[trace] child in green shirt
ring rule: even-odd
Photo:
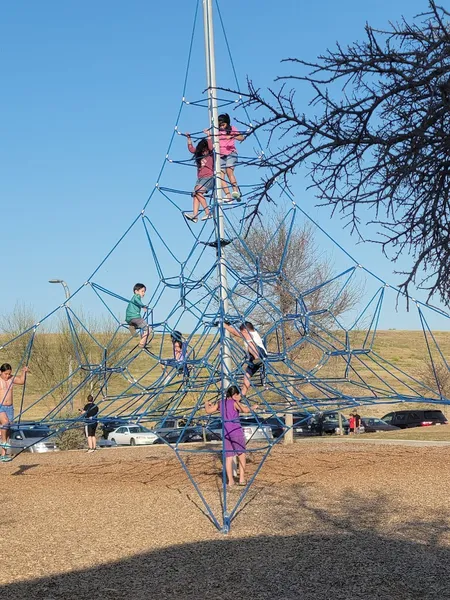
[[[149,327],[147,321],[141,317],[141,308],[148,309],[148,306],[143,304],[142,299],[146,292],[146,286],[141,283],[136,283],[133,289],[134,294],[127,307],[126,314],[126,322],[130,325],[141,330],[141,339],[139,345],[142,348],[146,346],[149,335]]]

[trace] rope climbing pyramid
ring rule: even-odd
[[[406,402],[449,404],[440,384],[440,373],[449,368],[434,332],[435,319],[448,320],[446,312],[412,299],[423,336],[421,345],[431,376],[424,378],[383,357],[377,346],[377,334],[384,310],[392,310],[399,292],[349,256],[298,204],[289,191],[280,187],[271,195],[278,196],[265,215],[259,213],[256,197],[265,163],[260,143],[251,135],[251,121],[236,93],[218,91],[213,64],[212,2],[203,2],[207,41],[207,88],[204,98],[188,99],[189,72],[195,44],[200,2],[197,2],[181,103],[167,152],[152,193],[130,225],[87,280],[62,305],[1,344],[1,362],[12,365],[11,382],[28,366],[16,396],[14,422],[30,428],[36,423],[49,427],[49,434],[84,427],[87,420],[73,409],[90,393],[99,409],[96,419],[103,426],[113,422],[141,425],[155,433],[158,440],[172,448],[199,495],[208,516],[218,529],[227,532],[272,448],[290,434],[294,414],[299,425],[327,411],[348,409],[356,406]],[[130,281],[126,290],[119,288],[116,275],[124,255],[133,257],[136,280]],[[340,253],[341,270],[319,260],[312,250],[311,241]],[[51,362],[54,354],[70,356],[70,371],[60,372]],[[103,318],[100,325],[86,320],[84,305]],[[3,404],[11,396],[5,386]],[[251,469],[247,468],[246,457],[251,457]],[[241,154],[241,142],[249,155]],[[252,141],[258,150],[249,152]]]

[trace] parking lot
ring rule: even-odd
[[[228,537],[217,532],[202,511],[198,498],[172,451],[164,446],[117,449],[90,454],[76,451],[23,456],[1,468],[0,480],[5,526],[1,576],[2,595],[17,599],[148,598],[148,590],[155,590],[159,599],[216,597],[226,599],[244,595],[249,598],[446,598],[450,569],[450,511],[448,504],[450,447],[416,447],[334,442],[332,438],[276,447],[256,481]],[[193,456],[188,462],[203,491],[213,497],[220,485],[220,462],[211,456]]]

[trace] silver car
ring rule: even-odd
[[[11,426],[10,441],[11,446],[10,451],[11,455],[15,455],[23,451],[35,453],[39,453],[59,451],[52,430],[49,428],[38,424],[29,426]]]
[[[246,443],[252,441],[261,442],[267,442],[273,440],[272,428],[269,426],[257,421],[255,417],[241,417],[240,421],[244,434]],[[222,439],[222,433],[223,429],[222,422],[220,418],[215,417],[206,424],[207,439],[212,441],[216,440],[217,441]]]

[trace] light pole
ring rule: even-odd
[[[60,279],[52,279],[48,281],[50,282],[48,283],[55,284],[60,284],[63,286],[65,293],[66,299],[67,301],[70,297],[70,292],[69,288],[67,284],[64,280]]]
[[[67,284],[64,280],[60,279],[51,279],[48,283],[55,284],[61,284],[64,289],[66,300],[66,306],[69,306],[69,303],[67,301],[70,297],[70,292],[69,288]],[[73,365],[72,358],[69,358],[69,373],[68,386],[69,394],[73,393],[72,392],[73,386],[72,378],[73,370]],[[74,407],[73,402],[73,396],[70,402],[72,412]]]

